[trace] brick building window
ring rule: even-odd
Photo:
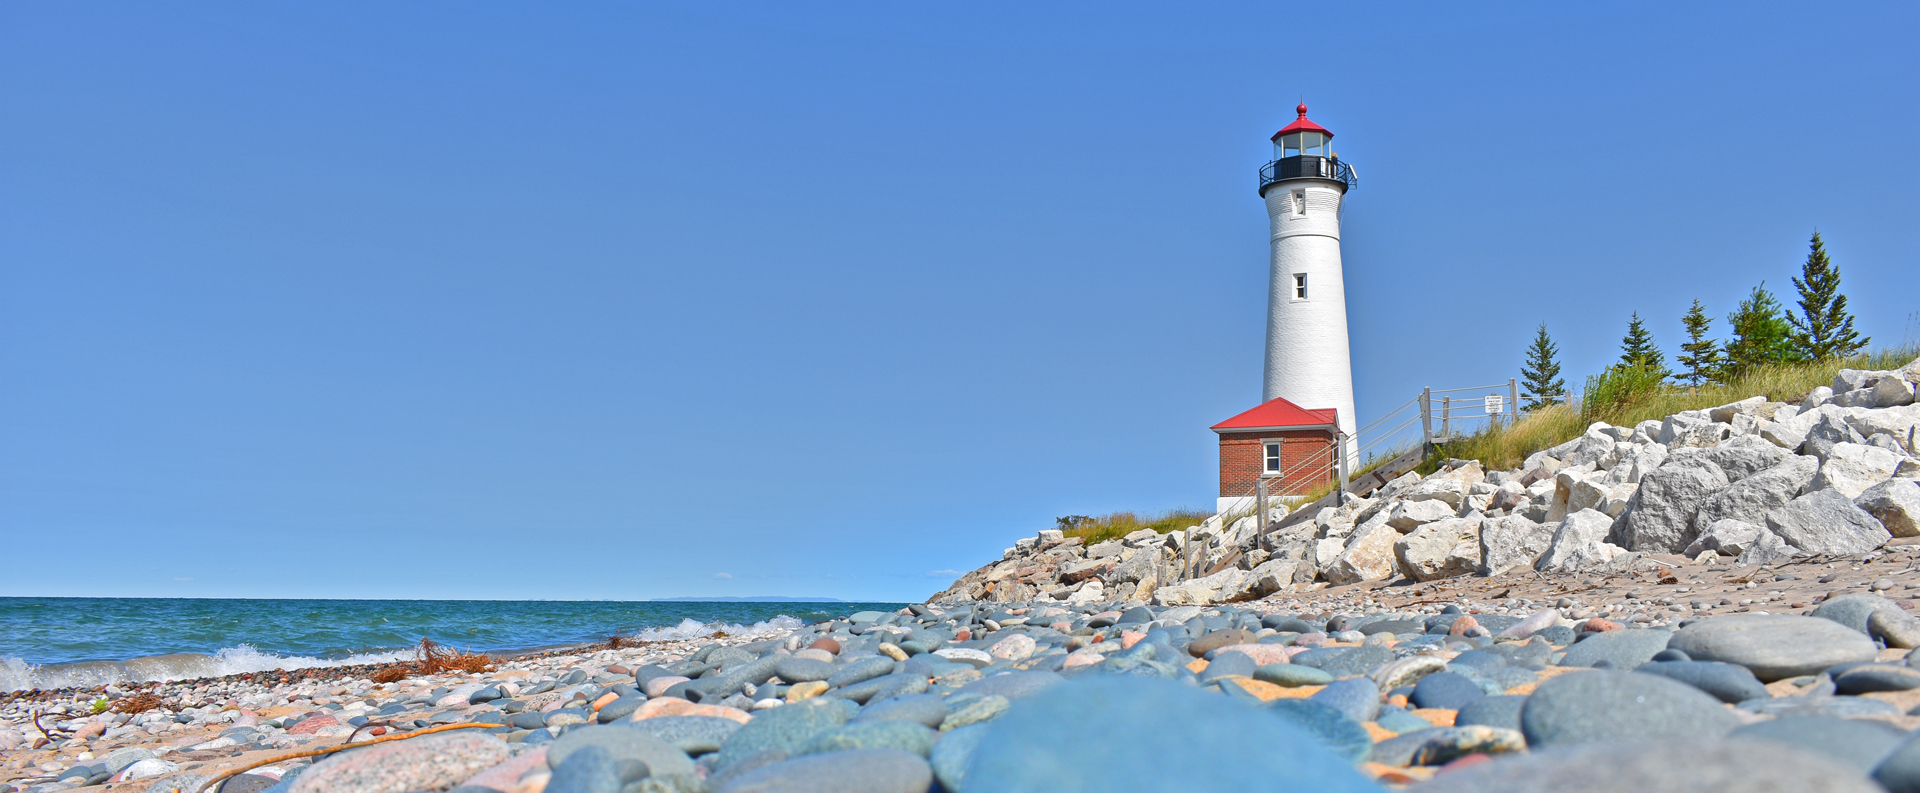
[[[1270,474],[1279,474],[1282,470],[1281,451],[1282,445],[1280,441],[1264,442],[1264,471]]]

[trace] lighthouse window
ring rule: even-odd
[[[1264,471],[1271,473],[1281,473],[1281,442],[1269,442],[1264,444],[1265,458]]]
[[[1294,213],[1295,217],[1303,217],[1306,213],[1306,200],[1304,190],[1294,190],[1291,195]]]
[[[1294,298],[1300,300],[1308,299],[1308,276],[1304,273],[1298,273],[1293,275],[1294,281]]]

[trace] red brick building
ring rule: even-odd
[[[1285,399],[1277,398],[1212,426],[1219,437],[1219,511],[1226,512],[1251,507],[1258,480],[1266,479],[1270,497],[1301,494],[1319,485],[1332,481],[1338,475],[1333,465],[1338,427],[1337,409],[1304,409]]]

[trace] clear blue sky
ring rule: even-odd
[[[1254,175],[1302,94],[1364,179],[1346,209],[1344,246],[1361,421],[1429,386],[1470,385],[1513,377],[1535,324],[1549,323],[1574,381],[1614,358],[1629,312],[1640,312],[1671,356],[1690,299],[1720,318],[1759,280],[1785,293],[1815,227],[1825,236],[1863,329],[1881,344],[1919,337],[1920,8],[1912,4],[1372,5],[963,4],[10,3],[0,16],[0,595],[592,598],[778,594],[918,600],[1063,514],[1212,505],[1216,423],[1259,399],[1268,240]]]

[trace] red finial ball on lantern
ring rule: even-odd
[[[1308,108],[1303,102],[1297,106],[1296,110],[1300,118],[1305,118]]]

